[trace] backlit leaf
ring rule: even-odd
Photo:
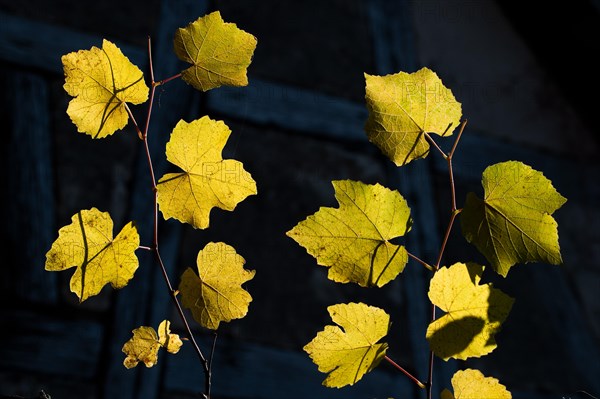
[[[175,35],[174,48],[177,57],[193,65],[182,72],[183,80],[197,89],[202,91],[206,91],[223,85],[234,86],[246,86],[248,82],[246,71],[251,62],[257,43],[256,37],[238,28],[235,24],[224,22],[219,12],[216,11],[198,19],[184,28],[179,28]]]
[[[328,387],[342,387],[348,385],[352,385],[358,381],[367,373],[373,370],[385,356],[388,347],[387,343],[377,343],[388,334],[390,322],[388,314],[381,309],[360,303],[329,305],[328,310],[333,322],[338,326],[325,326],[324,330],[317,333],[316,337],[303,348],[309,355],[320,371],[329,374],[322,384]]]
[[[467,241],[475,245],[491,264],[494,270],[502,276],[506,276],[512,266],[518,263],[539,261],[551,264],[561,264],[562,260],[558,241],[557,223],[551,215],[567,201],[554,188],[551,182],[543,174],[520,162],[510,161],[489,166],[483,173],[482,183],[484,190],[484,200],[479,199],[474,193],[469,193],[461,215],[461,223],[463,234]]]
[[[104,286],[109,283],[116,289],[126,286],[138,267],[138,259],[134,253],[139,246],[139,236],[133,222],[128,223],[114,239],[113,236],[113,221],[108,213],[93,208],[89,210],[81,210],[72,217],[72,223],[60,229],[58,238],[46,255],[45,269],[49,271],[60,271],[76,267],[70,282],[70,288],[79,298],[81,302],[92,296],[97,295]]]
[[[205,116],[192,122],[179,121],[172,133],[166,148],[167,160],[181,168],[184,172],[167,174],[158,181],[158,202],[165,219],[174,218],[184,223],[190,224],[195,228],[203,229],[208,227],[210,210],[214,207],[232,211],[236,205],[250,195],[256,194],[256,184],[249,173],[245,171],[241,162],[229,159],[223,160],[221,153],[231,132],[224,122],[212,120]]]
[[[317,259],[318,264],[329,268],[328,276],[331,280],[342,283],[353,282],[363,286],[382,286],[395,278],[405,267],[408,257],[406,250],[403,246],[390,243],[391,239],[402,236],[411,229],[410,209],[404,198],[397,192],[377,184],[371,185],[349,180],[332,181],[339,208],[323,207],[286,233]]]
[[[178,335],[170,333],[170,322],[165,320],[160,323],[158,330],[158,334],[152,327],[142,326],[132,331],[133,336],[130,340],[126,342],[122,348],[122,352],[127,355],[123,363],[125,367],[129,369],[135,367],[139,362],[143,362],[146,367],[152,367],[157,363],[158,357],[158,352],[161,347],[165,348],[170,353],[176,354],[183,344]]]
[[[511,394],[504,385],[500,384],[498,380],[492,377],[485,377],[479,370],[469,369],[457,371],[452,378],[451,382],[454,390],[454,394],[447,390],[444,390],[441,395],[441,399],[512,399]]]
[[[423,68],[416,72],[410,73],[400,72],[392,75],[378,76],[365,74],[366,84],[366,103],[369,114],[365,129],[369,139],[391,160],[398,166],[405,165],[413,160],[427,156],[430,146],[423,133],[431,133],[439,135],[451,135],[453,129],[459,124],[462,113],[461,104],[457,102],[451,91],[443,85],[436,73],[427,68]]]
[[[230,246],[223,243],[209,243],[197,254],[197,274],[191,268],[187,268],[181,277],[179,288],[182,306],[190,309],[195,320],[205,328],[216,330],[221,322],[228,322],[234,319],[243,318],[247,313],[252,298],[249,293],[242,288],[242,284],[252,279],[256,271],[244,269],[245,260]]]
[[[448,268],[443,266],[436,272],[431,281],[428,295],[432,303],[447,313],[433,322],[428,327],[426,336],[432,350],[436,355],[445,360],[450,358],[463,359],[482,356],[494,350],[497,346],[494,337],[501,327],[512,307],[514,299],[488,284],[479,284],[484,267],[473,263],[466,264],[456,263]]]
[[[64,55],[62,59],[65,77],[64,88],[68,94],[74,97],[69,103],[67,113],[80,132],[85,133],[95,138],[104,138],[125,127],[129,117],[125,107],[125,103],[139,104],[145,102],[148,98],[149,90],[144,81],[142,71],[124,56],[118,47],[108,40],[103,40],[102,48],[93,47],[89,50],[82,50]]]

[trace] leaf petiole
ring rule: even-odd
[[[403,373],[416,384],[419,388],[424,389],[426,388],[426,385],[424,384],[409,372],[399,365],[386,355],[384,359],[394,367]]]

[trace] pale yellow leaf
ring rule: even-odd
[[[248,196],[256,194],[256,183],[248,172],[244,170],[242,162],[230,159],[223,160],[221,154],[231,132],[224,122],[216,121],[205,116],[189,123],[181,121],[177,124],[166,147],[166,153],[168,161],[181,168],[183,172],[166,174],[158,181],[158,202],[165,219],[174,218],[184,223],[190,224],[195,228],[203,229],[209,227],[209,214],[213,207],[231,211]]]
[[[391,160],[398,166],[402,166],[416,159],[425,157],[429,152],[430,146],[423,133],[442,135],[448,136],[452,134],[452,130],[458,126],[462,114],[461,107],[450,90],[445,87],[436,73],[427,68],[423,68],[416,72],[410,73],[401,72],[392,75],[378,76],[365,74],[366,84],[366,102],[369,115],[365,128],[369,139]]]
[[[360,303],[329,305],[328,310],[333,322],[338,326],[325,326],[324,330],[317,333],[316,337],[303,348],[309,355],[320,371],[329,375],[323,382],[324,386],[339,388],[348,385],[353,385],[367,373],[373,370],[385,356],[388,347],[387,343],[378,343],[381,339],[387,335],[390,326],[389,315],[381,309]]]
[[[457,371],[452,378],[452,385],[454,390],[454,394],[447,390],[442,391],[441,399],[511,399],[512,395],[496,378],[490,377],[485,377],[479,370],[469,369]]]
[[[136,228],[132,222],[128,223],[114,239],[113,236],[113,221],[108,213],[93,208],[89,210],[81,210],[71,218],[72,222],[59,230],[59,236],[46,255],[45,269],[49,271],[60,271],[76,267],[70,282],[70,289],[83,301],[92,296],[97,295],[104,286],[109,283],[116,289],[122,288],[128,284],[138,267],[138,259],[135,253],[139,246],[139,236]]]
[[[221,322],[228,322],[234,319],[243,318],[247,313],[252,297],[241,285],[255,277],[255,271],[244,269],[245,260],[237,253],[233,247],[223,243],[210,243],[206,244],[204,249],[199,252],[197,258],[197,274],[191,268],[187,268],[181,277],[179,288],[182,306],[191,310],[194,319],[204,327],[209,329],[216,330]]]
[[[435,354],[445,360],[452,358],[463,360],[472,357],[478,357],[488,354],[497,347],[494,336],[500,329],[512,307],[514,299],[488,284],[479,284],[484,267],[473,263],[456,263],[448,268],[443,266],[435,274],[431,280],[428,294],[431,302],[447,313],[428,325],[426,336],[432,350]]]
[[[68,94],[74,97],[69,103],[67,113],[80,132],[87,134],[95,138],[104,138],[125,127],[129,117],[125,107],[125,103],[139,104],[145,102],[148,98],[149,90],[144,81],[143,74],[139,68],[130,62],[117,46],[107,40],[103,40],[102,48],[93,47],[89,50],[82,50],[64,55],[62,59],[65,77],[64,88]]]

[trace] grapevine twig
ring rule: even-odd
[[[452,161],[453,157],[466,125],[468,121],[464,120],[461,124],[459,132],[455,141],[449,153],[447,154],[440,150],[444,158],[447,162],[449,172],[449,176],[451,195],[451,216],[441,245],[436,263],[433,268],[434,273],[439,270],[456,217],[463,209],[457,209],[456,198],[456,193],[453,169]],[[429,357],[428,378],[426,385],[427,391],[427,398],[432,399],[433,377],[433,370],[435,357],[433,351],[430,351]],[[431,322],[436,321],[436,306],[432,303],[431,310]],[[425,136],[439,149],[438,145],[427,135]]]
[[[159,249],[158,228],[158,208],[157,185],[148,139],[148,133],[151,117],[156,87],[176,78],[181,75],[176,75],[170,78],[157,82],[155,81],[154,74],[151,47],[151,39],[148,37],[148,51],[150,67],[151,83],[151,87],[149,103],[144,130],[145,131],[141,132],[139,126],[133,121],[140,137],[144,143],[144,147],[151,180],[151,186],[153,194],[153,249],[171,299],[184,325],[187,336],[200,360],[205,374],[205,382],[204,395],[206,399],[210,399],[211,379],[211,373],[209,361],[204,356],[194,337],[193,333],[182,308],[177,297],[178,291],[174,290],[169,278],[166,268],[162,260]],[[128,108],[128,112],[131,114]]]

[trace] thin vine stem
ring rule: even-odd
[[[455,182],[452,161],[457,147],[467,123],[465,119],[460,126],[459,132],[449,153],[445,154],[430,136],[425,134],[429,141],[436,147],[447,162],[449,174],[449,180],[451,195],[451,204],[450,217],[438,255],[436,263],[433,268],[433,273],[439,270],[456,218],[462,210],[457,208]],[[427,399],[432,399],[433,381],[435,356],[433,351],[430,350],[429,356],[428,377],[426,385],[427,395]],[[431,324],[436,320],[436,307],[432,302],[431,309]]]
[[[151,118],[156,88],[181,76],[180,74],[171,77],[158,82],[155,81],[150,37],[148,37],[148,50],[151,80],[151,88],[148,108],[143,133],[141,130],[129,108],[125,103],[125,107],[132,120],[139,137],[143,142],[151,183],[151,187],[153,195],[153,242],[152,247],[140,247],[140,248],[152,250],[154,253],[170,297],[184,325],[186,334],[194,349],[202,365],[205,376],[204,397],[210,399],[211,381],[211,374],[212,352],[211,353],[211,361],[207,360],[196,341],[186,316],[177,297],[178,293],[173,287],[167,272],[166,268],[159,251],[158,226],[158,205],[157,186],[153,163],[148,140],[148,134]]]

